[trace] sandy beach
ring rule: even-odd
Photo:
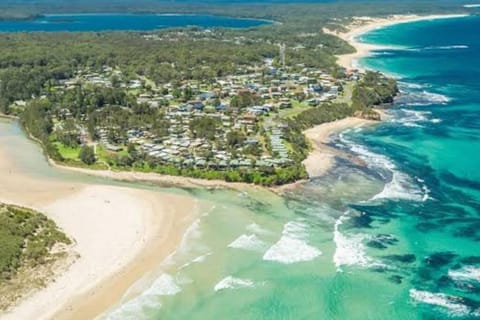
[[[222,180],[210,180],[194,178],[182,176],[175,176],[167,175],[151,172],[125,171],[102,170],[98,170],[83,168],[67,166],[57,163],[50,159],[50,165],[58,169],[76,172],[93,176],[123,181],[136,182],[149,182],[164,186],[170,186],[190,188],[197,187],[214,188],[226,188],[230,189],[243,190],[247,188],[255,188],[260,186],[239,182],[229,182]]]
[[[320,177],[326,174],[333,166],[335,162],[335,157],[340,156],[347,156],[340,151],[327,145],[332,134],[349,128],[353,128],[377,123],[379,122],[353,117],[349,117],[339,120],[319,125],[305,131],[303,132],[311,142],[313,150],[303,162],[310,178]]]
[[[163,259],[175,250],[187,229],[196,218],[199,204],[192,198],[180,195],[104,185],[73,183],[50,179],[41,179],[24,175],[11,158],[0,149],[0,175],[2,179],[0,186],[0,201],[32,208],[42,212],[54,220],[57,224],[75,243],[71,249],[77,258],[66,270],[44,288],[33,292],[6,314],[0,314],[1,319],[92,319],[119,301],[127,289],[146,273],[156,268]]]
[[[324,32],[336,35],[337,36],[348,42],[356,49],[355,53],[338,56],[337,64],[347,69],[360,69],[356,62],[359,59],[367,56],[374,50],[378,50],[388,48],[388,47],[363,43],[358,40],[358,37],[373,30],[398,24],[426,20],[454,18],[463,17],[467,15],[451,14],[453,15],[429,15],[425,16],[415,15],[394,15],[380,18],[362,17],[357,17],[353,18],[353,22],[347,27],[348,31],[343,33],[341,32],[335,32],[324,28]]]
[[[362,17],[355,17],[352,23],[347,27],[348,31],[344,33],[334,32],[324,28],[324,32],[336,35],[348,42],[356,49],[357,53],[337,56],[339,65],[347,69],[358,69],[356,62],[359,59],[368,56],[372,50],[384,49],[386,47],[359,42],[358,37],[363,34],[373,30],[401,23],[405,23],[417,21],[463,17],[467,15],[431,15],[427,16],[411,15],[394,15],[387,17],[380,18]],[[328,172],[334,164],[335,157],[340,156],[348,156],[336,149],[330,147],[326,144],[333,133],[350,128],[378,123],[379,122],[354,117],[350,117],[340,120],[323,124],[307,130],[304,133],[311,142],[313,150],[307,158],[303,162],[310,178],[320,177]],[[376,109],[381,115],[383,121],[386,116],[383,111]]]

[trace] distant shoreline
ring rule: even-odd
[[[335,32],[324,28],[324,32],[337,36],[346,41],[355,48],[356,52],[354,53],[336,56],[338,57],[337,63],[341,66],[347,69],[359,69],[357,63],[359,59],[364,58],[371,55],[372,51],[390,48],[390,46],[370,44],[362,42],[358,39],[361,35],[365,34],[374,30],[383,28],[399,24],[430,20],[447,19],[460,18],[470,16],[467,14],[451,14],[447,15],[428,15],[424,16],[420,15],[394,15],[380,18],[364,17],[353,17],[354,21],[347,27],[348,31],[346,32]]]
[[[215,19],[229,19],[232,21],[242,21],[254,23],[254,22],[258,23],[257,25],[247,26],[204,26],[192,24],[193,25],[187,24],[179,26],[162,26],[161,28],[143,29],[116,29],[94,30],[70,30],[70,32],[154,32],[160,30],[182,28],[197,27],[206,29],[210,28],[231,29],[245,29],[276,25],[282,25],[283,23],[275,20],[251,17],[240,17],[210,13],[183,13],[167,12],[163,13],[155,12],[100,12],[102,13],[95,12],[93,13],[46,13],[27,15],[21,17],[9,16],[0,16],[0,22],[17,22],[32,23],[50,18],[75,17],[96,17],[119,16],[125,16],[138,17],[145,16],[168,17],[203,17]],[[0,28],[0,33],[45,32],[65,32],[61,30],[45,31],[41,30],[15,31],[2,31]],[[48,21],[51,23],[65,22],[63,20],[61,21]],[[72,23],[75,21],[65,20],[67,22]]]

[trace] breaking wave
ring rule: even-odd
[[[216,284],[214,288],[215,291],[225,290],[226,289],[235,289],[242,288],[253,287],[256,285],[255,284],[252,280],[248,279],[244,279],[236,278],[231,276],[227,276]]]
[[[261,251],[266,247],[265,243],[261,240],[254,234],[249,235],[243,234],[236,239],[231,243],[227,246],[231,248],[232,248],[248,250],[255,251]]]
[[[104,317],[104,319],[113,320],[145,319],[147,317],[145,312],[150,309],[161,307],[160,298],[162,296],[170,296],[175,295],[181,291],[180,287],[172,276],[168,274],[163,274],[158,278],[157,278],[151,286],[139,296],[129,301]]]
[[[431,119],[429,115],[433,114],[429,111],[423,111],[406,109],[402,108],[403,109],[395,110],[395,116],[390,119],[389,118],[389,122],[398,123],[404,126],[409,127],[423,127],[420,123],[439,123],[443,120],[439,119]]]
[[[322,252],[316,248],[306,243],[307,233],[307,225],[298,221],[291,221],[286,223],[282,232],[282,236],[279,241],[269,248],[263,257],[263,260],[281,262],[279,263],[289,264],[313,260],[322,254]]]
[[[404,92],[395,100],[397,104],[401,105],[414,106],[419,106],[440,105],[445,105],[451,101],[451,97],[437,93],[430,92],[425,90],[419,91],[408,90]]]
[[[195,263],[200,263],[204,262],[207,258],[209,256],[213,254],[212,252],[208,252],[195,258],[190,261],[185,263],[178,268],[180,270],[186,268]]]
[[[386,183],[383,190],[379,193],[373,196],[370,200],[390,199],[418,201],[421,202],[425,201],[429,199],[428,188],[424,185],[420,187],[406,174],[398,170],[395,164],[390,159],[385,156],[371,152],[361,145],[355,144],[345,138],[341,133],[340,138],[349,148],[353,152],[366,162],[368,167],[384,170],[390,173],[390,181]],[[421,181],[417,179],[417,182],[421,183]]]
[[[456,296],[449,295],[441,293],[434,293],[427,291],[423,291],[414,289],[410,289],[410,296],[415,302],[420,303],[426,304],[439,307],[446,311],[449,315],[454,316],[460,317],[465,316],[480,316],[480,310],[476,309],[476,310],[464,304],[464,299],[460,297]]]
[[[409,48],[401,49],[399,50],[414,52],[430,51],[449,50],[456,50],[469,49],[469,45],[464,45],[458,44],[460,45],[455,45],[435,46],[430,46],[415,48]]]
[[[448,45],[446,46],[428,46],[423,49],[428,50],[444,50],[461,49],[467,49],[470,47],[467,45]]]
[[[421,84],[415,83],[411,83],[402,81],[398,81],[398,85],[400,88],[401,89],[421,89],[425,88],[425,86]]]
[[[466,266],[461,269],[457,270],[450,270],[449,269],[448,276],[454,280],[461,281],[472,281],[479,282],[480,284],[480,268],[472,266]]]
[[[334,242],[336,247],[333,260],[338,272],[342,272],[342,266],[377,267],[382,267],[386,266],[368,256],[367,257],[365,245],[362,243],[369,238],[369,235],[360,233],[352,235],[348,235],[344,234],[339,230],[344,221],[350,219],[349,215],[349,211],[348,211],[336,220],[334,227]]]
[[[257,224],[255,223],[251,223],[253,224],[249,224],[246,228],[247,231],[254,233],[258,235],[266,235],[271,233],[271,232],[263,228]]]

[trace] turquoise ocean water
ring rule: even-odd
[[[375,31],[363,37],[364,41],[393,45],[397,49],[380,51],[362,62],[364,66],[389,73],[399,78],[402,94],[388,112],[391,118],[383,124],[365,129],[353,129],[337,135],[330,144],[363,159],[367,166],[359,166],[342,160],[328,176],[301,186],[281,197],[265,192],[254,191],[243,193],[228,191],[217,192],[197,191],[196,196],[213,203],[216,207],[203,215],[191,229],[180,249],[165,262],[146,291],[116,308],[106,317],[112,319],[387,319],[480,319],[480,169],[480,38],[475,30],[480,30],[480,16],[467,18],[427,21],[399,25]]]
[[[374,127],[348,130],[333,137],[331,145],[362,159],[363,166],[343,160],[325,177],[301,185],[281,196],[255,189],[243,192],[220,190],[170,190],[174,192],[187,192],[211,205],[190,228],[178,250],[131,288],[121,303],[104,314],[103,319],[320,319],[361,320],[480,319],[480,60],[480,16],[404,24],[378,30],[363,37],[365,41],[395,45],[396,49],[381,50],[361,64],[398,76],[403,94],[389,111],[390,119]],[[38,148],[27,146],[16,125],[0,121],[0,142],[13,153],[25,170],[50,178],[73,179],[65,174],[61,176],[35,157],[26,157],[20,153],[38,152]]]

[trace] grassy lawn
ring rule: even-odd
[[[291,118],[300,113],[312,107],[304,103],[294,100],[292,100],[292,108],[280,110],[279,113],[280,117],[285,118]]]
[[[346,103],[351,104],[351,100],[353,91],[355,84],[354,82],[349,82],[345,84],[343,88],[344,90],[342,94],[336,99],[335,98],[334,102],[341,103]]]
[[[127,156],[128,154],[128,149],[126,145],[118,145],[124,150],[118,151],[120,152],[115,152],[107,150],[106,148],[99,144],[98,144],[96,148],[96,155],[99,160],[102,160],[106,161],[111,157],[115,155],[120,156]]]
[[[64,159],[77,160],[79,160],[79,153],[81,149],[80,147],[72,148],[65,146],[62,143],[58,142],[54,142],[54,144],[58,149],[58,150]]]

